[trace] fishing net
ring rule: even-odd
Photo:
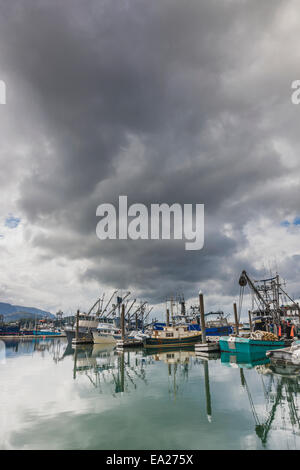
[[[250,338],[253,339],[264,341],[277,341],[279,340],[277,336],[274,334],[270,332],[260,331],[262,330],[258,330],[252,333],[251,332]]]

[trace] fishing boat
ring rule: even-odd
[[[85,337],[89,337],[92,342],[92,331],[98,327],[99,321],[99,317],[92,315],[84,313],[79,313],[78,328],[78,338]],[[75,337],[76,329],[74,325],[66,325],[64,329],[68,342],[72,342]]]
[[[231,335],[233,336],[220,336],[219,343],[221,352],[227,352],[252,355],[253,357],[258,356],[265,356],[267,351],[273,349],[284,348],[285,344],[285,340],[276,340],[272,341],[255,339]]]
[[[94,344],[111,344],[115,343],[119,340],[121,339],[121,330],[112,324],[110,323],[99,323],[97,327],[97,329],[92,331],[93,340]]]
[[[227,319],[222,312],[210,312],[204,315],[206,319],[212,316],[216,316],[217,318],[206,321],[206,336],[217,336],[228,335],[233,333],[233,329],[231,325],[229,325]],[[196,324],[192,322],[189,326],[189,330],[194,331],[200,331],[201,333],[200,318]]]
[[[62,336],[62,335],[61,331],[57,331],[52,329],[45,328],[43,329],[36,329],[32,331],[32,335],[35,336],[44,336],[51,337]]]
[[[20,334],[20,329],[19,325],[15,324],[6,324],[2,323],[0,326],[0,336],[16,336]]]
[[[178,347],[189,346],[201,340],[201,333],[194,331],[190,331],[186,325],[179,326],[164,326],[162,330],[153,330],[152,335],[144,340],[144,345],[146,348],[169,347]]]
[[[266,354],[272,364],[277,365],[287,365],[300,366],[300,341],[296,339],[290,347],[280,349],[268,350]]]
[[[151,334],[152,333],[141,330],[131,330],[133,331],[129,331],[127,335],[127,338],[131,340],[143,341],[147,338],[151,336]]]
[[[239,278],[240,290],[239,314],[236,313],[238,323],[240,319],[244,289],[247,284],[250,288],[253,305],[256,304],[257,309],[252,312],[252,317],[251,322],[254,329],[247,334],[240,334],[237,330],[235,335],[221,336],[219,342],[221,351],[244,353],[257,355],[258,354],[266,354],[268,350],[280,349],[285,347],[291,341],[285,337],[279,338],[276,333],[279,334],[281,321],[286,312],[287,308],[282,306],[282,302],[283,298],[287,298],[294,304],[288,309],[294,309],[299,313],[299,307],[283,289],[278,275],[267,279],[257,280],[252,280],[244,270]],[[251,319],[251,312],[249,312],[250,317]]]
[[[233,328],[228,322],[223,312],[210,312],[205,314],[205,318],[211,318],[211,320],[206,321],[206,336],[217,336],[228,335],[233,333]],[[196,331],[201,333],[200,318],[200,314],[186,315],[181,314],[173,316],[172,324],[179,326],[182,325],[186,325],[190,331]],[[162,322],[155,322],[153,326],[153,330],[163,330],[167,323]]]
[[[87,313],[77,312],[76,321],[76,324],[66,326],[64,330],[69,343],[72,343],[73,339],[75,342],[75,336],[77,335],[76,341],[83,339],[84,342],[93,342],[93,332],[96,332],[99,323],[111,322],[114,321],[115,323],[119,322],[121,303],[131,294],[128,291],[122,298],[117,296],[117,300],[115,304],[110,304],[119,290],[115,290],[105,305],[104,304],[104,294],[95,302]],[[120,311],[117,319],[112,317],[116,315],[116,311]],[[77,323],[78,318],[78,325]]]

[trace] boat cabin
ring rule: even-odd
[[[154,330],[152,335],[154,338],[165,339],[169,339],[173,338],[176,339],[189,336],[194,336],[195,332],[189,330],[187,325],[179,325],[177,326],[165,326],[164,325],[163,330]]]

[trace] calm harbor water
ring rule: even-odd
[[[300,393],[300,377],[286,374],[272,370],[266,360],[255,363],[236,363],[241,359],[225,354],[209,360],[196,356],[194,351],[167,351],[146,353],[142,350],[119,353],[111,347],[96,345],[73,350],[63,338],[2,342],[0,346],[0,399],[1,407],[0,430],[0,449],[110,449],[114,450],[137,449],[300,449],[299,397]]]

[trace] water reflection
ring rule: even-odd
[[[65,338],[40,338],[29,339],[25,338],[23,340],[10,338],[0,342],[4,344],[2,344],[2,354],[7,358],[11,358],[26,355],[32,356],[36,351],[44,358],[46,352],[51,355],[55,361],[62,360],[65,355],[73,353],[72,347],[68,345],[66,349],[66,342]]]
[[[233,445],[228,436],[230,430],[235,436],[237,449],[246,444],[239,443],[240,435],[250,442],[250,448],[274,448],[276,442],[278,448],[299,448],[300,425],[299,412],[300,376],[298,368],[274,368],[267,358],[242,356],[225,353],[208,357],[197,354],[193,349],[175,350],[135,350],[119,352],[112,346],[91,345],[74,348],[64,338],[5,341],[1,347],[1,374],[7,386],[6,402],[10,402],[8,393],[13,393],[13,386],[9,389],[10,380],[15,386],[18,360],[22,358],[28,362],[20,361],[21,367],[28,374],[19,380],[30,391],[29,372],[35,370],[35,377],[43,372],[44,381],[48,379],[45,370],[49,361],[53,364],[49,376],[49,389],[58,389],[62,376],[69,391],[69,403],[50,400],[56,414],[63,413],[66,405],[71,412],[73,406],[72,395],[76,396],[76,413],[89,412],[92,420],[102,409],[108,412],[106,426],[128,417],[128,412],[134,420],[136,414],[140,426],[145,419],[145,427],[153,426],[154,432],[160,425],[175,438],[175,429],[184,436],[191,427],[190,436],[179,440],[181,448],[191,448],[189,439],[207,439],[206,448],[228,448]],[[124,404],[123,412],[115,420],[110,418],[116,410],[113,403]],[[28,406],[22,402],[11,404],[10,413],[15,408]],[[47,404],[39,393],[40,407],[47,410]],[[164,416],[161,422],[156,422],[151,413]],[[215,434],[222,435],[223,440],[214,442]],[[98,430],[90,426],[88,433],[97,434]],[[37,413],[33,417],[36,424],[39,418]],[[14,363],[14,372],[8,367]],[[136,413],[136,407],[140,407],[140,413]],[[181,427],[176,426],[180,419]],[[171,440],[167,447],[172,448]],[[134,447],[134,440],[129,447]],[[31,402],[30,411],[34,409]]]
[[[168,391],[170,396],[175,402],[180,383],[188,382],[189,376],[189,369],[193,366],[203,365],[206,405],[206,412],[208,421],[212,422],[212,409],[209,378],[209,360],[216,360],[221,356],[217,354],[210,358],[196,354],[193,348],[188,348],[181,350],[176,349],[160,350],[152,350],[151,353],[142,349],[134,351],[121,352],[116,351],[113,346],[102,345],[84,346],[75,347],[74,356],[73,378],[75,379],[79,375],[85,375],[93,386],[93,387],[98,388],[100,393],[104,392],[104,384],[106,392],[109,384],[110,392],[113,396],[122,392],[128,393],[132,388],[136,389],[140,381],[148,385],[146,373],[147,366],[152,365],[158,362],[162,362],[167,365],[166,372],[166,376],[168,380]]]
[[[253,410],[255,414],[256,425],[255,430],[263,445],[266,446],[267,441],[270,430],[275,428],[296,436],[300,436],[299,402],[300,386],[300,379],[299,375],[293,375],[289,374],[286,368],[282,369],[267,364],[262,366],[256,366],[256,370],[260,375],[264,391],[265,403],[265,417],[264,421],[260,421],[253,405]],[[276,420],[278,418],[277,423],[272,427]]]
[[[252,355],[245,353],[237,353],[233,354],[230,352],[221,352],[221,361],[224,365],[232,367],[241,368],[246,368],[251,369],[257,365],[266,364],[270,362],[266,356],[262,356],[261,354],[257,355]]]
[[[185,348],[187,349],[179,350],[174,349],[152,350],[145,353],[156,362],[164,362],[167,366],[166,370],[168,379],[168,389],[169,395],[175,402],[179,386],[178,381],[187,382],[189,377],[189,368],[195,355],[194,348]]]
[[[221,362],[227,366],[239,368],[241,386],[247,393],[249,404],[255,425],[255,431],[263,446],[266,447],[269,434],[272,429],[281,430],[295,436],[300,434],[299,406],[298,402],[300,391],[300,372],[298,366],[276,366],[272,365],[267,357],[255,356],[254,357],[246,354],[241,354],[221,353]],[[254,368],[260,376],[263,393],[265,401],[263,417],[259,417],[254,400],[252,396],[251,389],[247,382],[245,370],[250,369]],[[271,427],[276,420],[277,414],[281,424]]]
[[[154,351],[150,354],[141,349],[140,350],[121,352],[116,350],[113,346],[101,345],[89,345],[82,347],[77,347],[74,351],[74,358],[73,377],[75,380],[79,373],[84,374],[89,380],[92,385],[100,389],[103,384],[111,384],[111,390],[113,394],[124,392],[129,392],[132,388],[136,390],[140,381],[147,386],[149,384],[146,373],[147,367],[158,362],[163,362],[167,364],[166,377],[172,377],[172,388],[170,391],[176,399],[176,389],[177,391],[176,379],[178,374],[184,379],[188,380],[189,360],[196,355],[193,350],[178,351],[174,350],[160,351]]]
[[[76,379],[78,374],[86,376],[92,385],[102,393],[105,386],[105,392],[109,388],[113,396],[118,393],[127,392],[132,388],[136,389],[140,380],[147,385],[145,367],[147,362],[151,362],[151,358],[147,361],[144,357],[141,351],[123,353],[118,353],[112,345],[87,345],[83,347],[76,347],[74,351],[74,357],[73,378]]]

